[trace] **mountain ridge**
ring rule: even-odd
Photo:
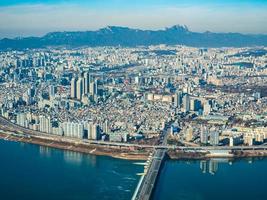
[[[31,48],[44,48],[50,46],[61,46],[74,47],[89,46],[93,47],[98,46],[121,46],[130,47],[146,45],[156,45],[160,44],[173,45],[185,45],[195,47],[240,47],[263,46],[267,46],[267,35],[261,34],[252,34],[230,33],[214,33],[209,31],[203,32],[193,32],[189,30],[187,26],[175,25],[174,26],[159,30],[144,30],[118,26],[109,26],[93,31],[74,31],[52,32],[48,33],[41,37],[23,37],[11,39],[5,38],[0,40],[0,49],[5,50],[9,49],[16,50]]]

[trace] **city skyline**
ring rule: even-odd
[[[36,200],[56,199],[63,200],[73,199],[164,200],[191,199],[214,200],[236,200],[267,199],[265,187],[267,158],[267,0],[61,0],[0,0],[0,154],[1,198],[11,200],[21,199]]]
[[[188,26],[190,30],[198,32],[212,31],[213,32],[236,32],[254,34],[267,34],[266,22],[267,16],[266,10],[267,2],[259,0],[255,1],[248,0],[242,1],[223,1],[219,0],[215,1],[206,0],[202,1],[192,1],[188,2],[183,0],[175,1],[170,0],[166,1],[159,0],[155,1],[148,0],[144,1],[127,1],[115,0],[98,2],[94,0],[90,1],[70,0],[69,1],[63,0],[58,1],[52,0],[47,1],[37,0],[19,0],[7,1],[5,0],[0,2],[0,17],[5,20],[0,20],[0,38],[6,37],[11,38],[21,36],[41,36],[49,32],[60,31],[75,31],[96,30],[110,25],[119,26],[125,26],[133,28],[159,30],[177,24],[184,24]]]

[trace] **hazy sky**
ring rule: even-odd
[[[51,31],[88,30],[95,30],[109,25],[126,26],[143,29],[162,29],[177,24],[184,24],[188,26],[190,30],[203,32],[207,30],[215,32],[231,32],[254,33],[260,33],[267,34],[267,0],[170,0],[0,0],[0,38],[6,37],[27,36],[39,36]]]

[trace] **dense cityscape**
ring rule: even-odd
[[[0,79],[1,83],[0,110],[1,115],[12,122],[29,129],[59,136],[82,139],[145,144],[160,144],[162,132],[169,128],[168,143],[183,146],[217,146],[254,145],[265,144],[267,137],[267,87],[266,48],[197,48],[182,46],[157,45],[158,46],[143,46],[134,48],[116,47],[78,48],[74,49],[58,48],[36,49],[20,51],[3,51],[0,55]]]
[[[13,200],[141,200],[266,200],[267,154],[267,0],[133,0],[89,0],[0,0],[0,199]]]

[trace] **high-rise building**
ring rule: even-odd
[[[183,108],[184,112],[189,112],[190,108],[190,99],[188,94],[185,94],[183,98]]]
[[[82,139],[84,135],[84,127],[82,123],[75,123],[75,131],[76,129],[74,137]]]
[[[90,94],[90,95],[94,95],[94,82],[91,82],[90,85],[90,90],[89,88]]]
[[[82,93],[87,94],[89,93],[90,85],[90,78],[91,80],[89,72],[85,72],[84,75],[84,92]]]
[[[174,96],[174,105],[177,109],[177,107],[180,108],[182,103],[182,92],[177,92]]]
[[[41,116],[39,117],[40,125],[40,131],[46,133],[51,133],[52,131],[52,129],[50,117]]]
[[[219,132],[213,129],[210,131],[210,144],[215,146],[219,144]]]
[[[209,115],[211,111],[211,106],[208,101],[204,104],[203,110],[204,108],[203,113],[203,115]]]
[[[86,126],[87,133],[87,137],[88,139],[92,139],[92,129],[93,123],[92,122],[88,122]]]
[[[29,97],[34,97],[36,92],[34,87],[32,87],[28,89],[28,93],[27,91]]]
[[[29,124],[25,113],[18,113],[17,116],[16,121],[17,119],[17,124],[23,127],[24,127],[28,128],[28,124]]]
[[[195,99],[191,99],[190,102],[190,110],[193,111],[198,111],[201,107],[201,102],[199,100]]]
[[[202,144],[207,144],[208,142],[208,132],[206,128],[202,126],[201,125],[200,135],[200,139]]]
[[[97,95],[98,89],[98,84],[96,79],[95,81],[90,83],[90,95]]]
[[[64,135],[64,136],[69,137],[80,138],[81,140],[84,136],[84,127],[83,123],[66,122],[64,122],[63,124],[62,122],[62,127]]]
[[[105,133],[109,133],[110,132],[109,127],[109,125],[108,120],[104,120],[106,121],[103,123],[103,132]]]
[[[95,81],[94,88],[95,92],[94,90],[95,95],[98,95],[98,80],[96,78],[95,80],[94,83]]]
[[[76,78],[72,78],[71,83],[71,98],[77,98],[77,94],[76,89],[77,85],[76,82],[77,82]]]
[[[91,131],[92,129],[91,135],[93,140],[99,140],[100,138],[100,133],[99,126],[97,124],[93,124],[92,127]]]
[[[100,138],[100,134],[99,125],[95,124],[92,122],[88,122],[86,126],[87,131],[88,133],[87,137],[89,138],[87,139],[94,140],[99,140]]]
[[[83,91],[83,78],[80,77],[77,82],[76,91],[77,97],[76,98],[80,100],[82,99]]]
[[[51,98],[55,97],[56,89],[56,87],[52,85],[50,85],[49,88],[49,97]]]

